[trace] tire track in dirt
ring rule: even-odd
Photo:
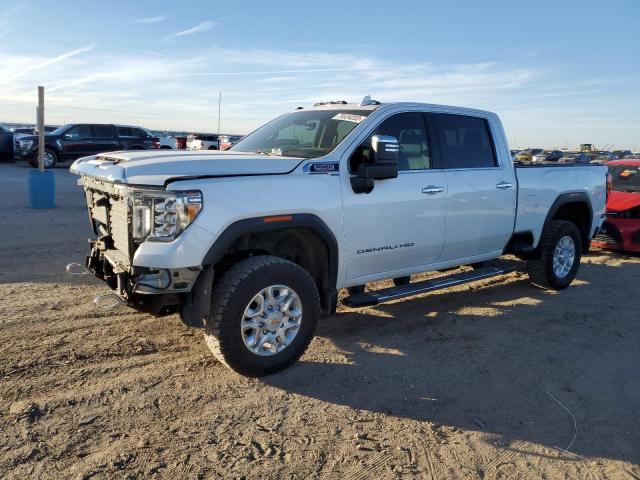
[[[371,476],[388,463],[393,457],[393,455],[387,451],[380,451],[367,460],[363,465],[353,468],[347,472],[347,474],[342,477],[342,480],[365,480],[373,478],[378,478],[380,477]]]
[[[497,472],[498,466],[511,462],[519,453],[520,455],[522,449],[526,446],[527,442],[523,441],[519,441],[514,444],[507,447],[502,448],[496,457],[488,463],[481,467],[481,471],[484,479],[490,480],[494,478]]]

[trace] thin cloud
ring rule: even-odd
[[[168,17],[164,16],[155,16],[153,17],[149,17],[137,19],[133,20],[132,23],[141,24],[150,24],[159,23],[163,21]]]
[[[4,83],[7,83],[34,71],[43,69],[45,68],[64,61],[68,59],[92,50],[96,47],[93,45],[89,45],[84,47],[76,49],[70,51],[43,61],[41,60],[35,62],[30,66],[11,73],[4,78]]]
[[[219,23],[210,21],[204,21],[188,29],[180,31],[174,33],[164,37],[162,41],[168,41],[172,39],[195,34],[205,32],[219,25]]]

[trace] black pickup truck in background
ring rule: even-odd
[[[1,124],[0,125],[0,161],[13,161],[13,142],[14,134],[8,128]]]
[[[69,124],[61,127],[50,133],[45,134],[45,147],[44,160],[45,168],[51,168],[58,163],[72,161],[78,158],[103,152],[129,150],[139,150],[159,148],[159,140],[147,130],[141,127],[109,124]],[[34,135],[15,136],[14,145],[14,153],[16,157],[26,160],[33,166],[37,166],[38,146],[38,137]]]

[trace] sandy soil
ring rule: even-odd
[[[91,299],[106,288],[96,278],[64,276],[64,264],[83,258],[89,231],[80,188],[66,170],[57,170],[59,208],[53,211],[26,210],[26,168],[0,164],[0,478],[315,478],[518,479],[640,479],[640,299],[640,258],[594,253],[584,259],[578,280],[567,290],[558,294],[533,288],[522,273],[358,311],[341,308],[337,315],[322,322],[317,337],[301,361],[286,372],[262,379],[245,379],[220,366],[207,350],[200,332],[184,327],[176,316],[157,319],[121,308],[107,313],[94,310]]]

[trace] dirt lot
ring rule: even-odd
[[[0,164],[0,478],[326,478],[515,479],[519,478],[640,479],[640,299],[640,258],[594,253],[585,258],[577,282],[559,295],[533,288],[522,273],[359,311],[342,308],[335,317],[324,320],[306,356],[288,371],[262,379],[245,379],[220,366],[207,350],[200,332],[183,327],[177,316],[157,318],[120,309],[106,313],[94,310],[91,299],[106,288],[96,278],[64,276],[64,264],[83,258],[89,233],[81,190],[66,170],[57,169],[58,209],[49,212],[26,209],[26,167]]]

